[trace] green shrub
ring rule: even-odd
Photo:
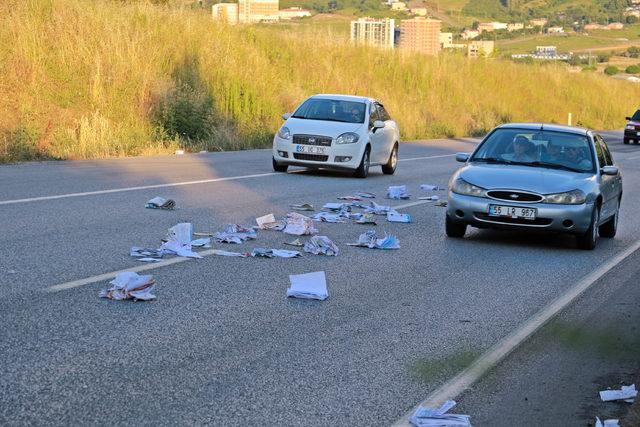
[[[611,76],[614,75],[618,74],[620,71],[617,66],[608,66],[604,69],[604,73]]]
[[[640,74],[640,65],[630,65],[632,66],[628,66],[625,70],[626,73],[631,74]]]

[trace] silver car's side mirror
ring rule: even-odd
[[[618,175],[619,171],[618,167],[614,166],[605,166],[601,169],[601,173],[604,175],[609,175],[614,176]]]
[[[459,152],[460,153],[456,153],[456,161],[459,162],[463,163],[467,162],[470,157],[470,155],[469,153]]]
[[[291,117],[292,114],[287,112],[288,113],[285,113],[282,115],[282,119],[285,120],[286,120]]]
[[[383,121],[379,120],[375,120],[373,124],[373,128],[376,129],[380,129],[385,127],[386,125],[387,124]]]

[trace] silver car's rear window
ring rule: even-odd
[[[553,131],[539,130],[507,129],[497,129],[484,141],[472,157],[471,161],[491,163],[510,164],[572,170],[578,172],[593,172],[595,163],[590,141],[586,135]]]
[[[300,119],[304,119],[353,123],[364,123],[365,119],[366,106],[365,103],[359,102],[327,99],[311,98],[304,102],[295,112],[292,117]]]

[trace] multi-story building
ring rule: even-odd
[[[493,53],[494,49],[494,41],[473,41],[468,44],[467,49],[467,54],[469,58],[488,57]]]
[[[352,41],[356,43],[372,45],[390,48],[394,48],[394,35],[395,23],[394,19],[384,18],[386,19],[376,19],[365,17],[351,22],[351,27],[350,36]]]
[[[289,20],[297,18],[310,17],[311,13],[309,10],[298,7],[290,7],[292,8],[282,9],[278,12],[281,20]]]
[[[400,47],[407,50],[412,50],[431,55],[437,55],[441,49],[440,36],[441,24],[441,20],[419,17],[408,19],[401,22],[401,30]]]
[[[508,26],[508,24],[507,23],[497,22],[490,22],[486,23],[480,23],[478,26],[478,31],[481,33],[486,31],[487,32],[491,32],[497,30],[507,30]]]
[[[279,0],[239,0],[238,5],[238,22],[243,23],[274,22],[279,20]]]
[[[469,40],[477,38],[480,34],[481,33],[477,30],[470,29],[466,29],[461,33],[461,38],[464,40]]]
[[[511,24],[507,24],[507,31],[510,32],[521,30],[525,29],[524,28],[524,23],[509,23]]]
[[[234,25],[238,23],[238,3],[219,3],[212,6],[212,15],[215,20],[221,21],[225,21],[229,24]]]
[[[453,33],[442,33],[441,31],[440,36],[440,40],[441,48],[446,49],[452,48],[453,44]]]

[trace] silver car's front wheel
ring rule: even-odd
[[[576,237],[576,241],[577,245],[580,249],[589,250],[593,250],[596,246],[598,234],[598,227],[600,207],[595,206],[592,214],[592,220],[590,226],[586,232],[582,235]]]

